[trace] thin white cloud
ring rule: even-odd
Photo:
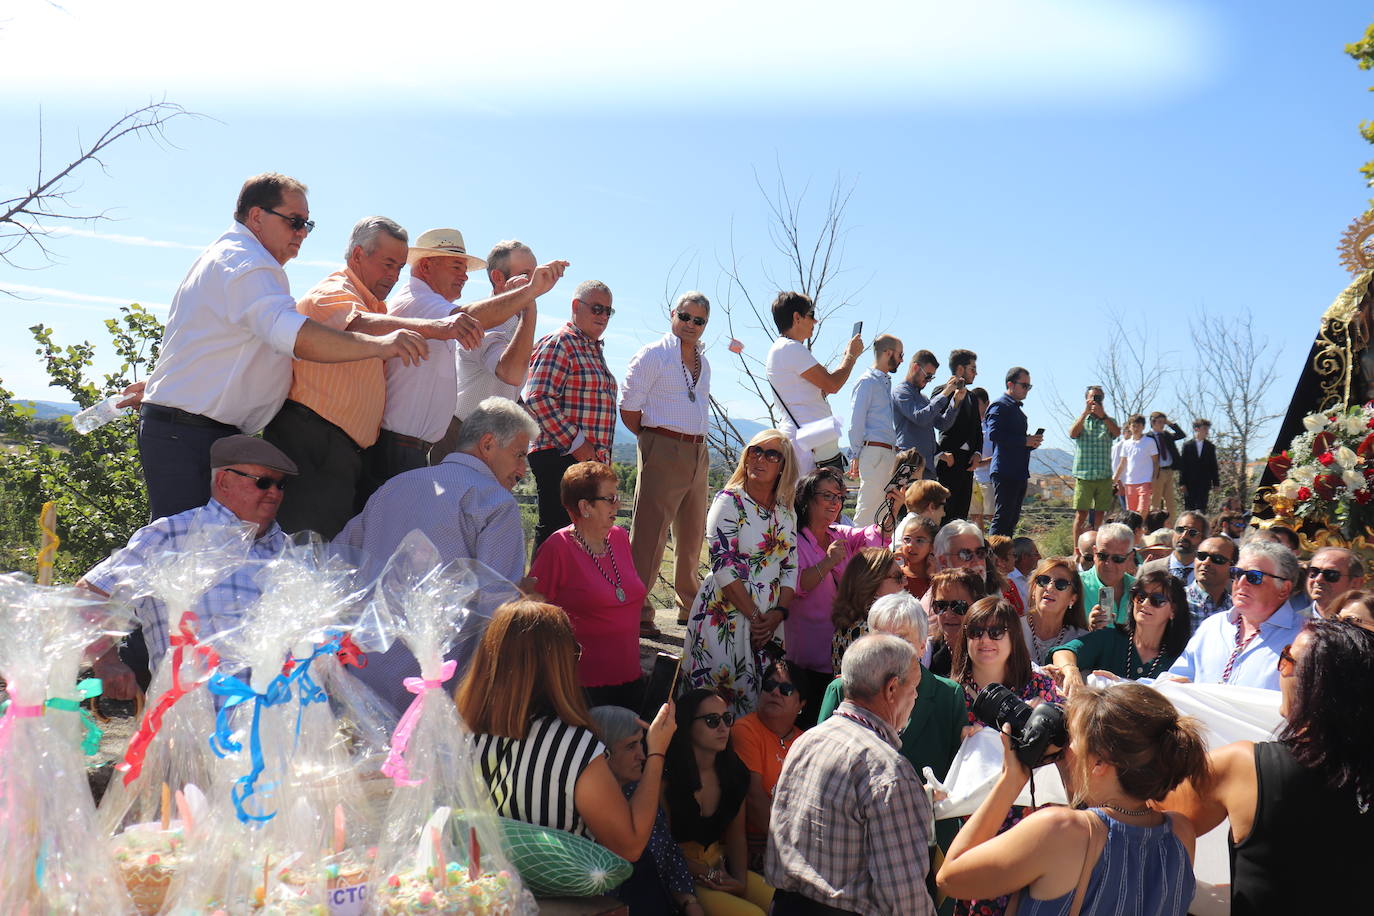
[[[956,3],[933,0],[856,0],[842,7],[816,0],[701,0],[685,5],[642,4],[623,0],[534,0],[522,5],[514,30],[506,7],[393,0],[381,16],[375,7],[346,0],[239,0],[231,17],[215,6],[174,0],[65,0],[60,10],[30,1],[0,35],[0,51],[10,71],[45,74],[28,89],[10,86],[12,97],[140,93],[212,100],[221,107],[269,94],[278,107],[346,98],[352,108],[437,103],[474,112],[624,108],[772,111],[783,109],[912,109],[983,103],[1034,104],[1110,100],[1120,107],[1199,84],[1215,58],[1209,13],[1181,0],[1003,0]],[[51,68],[50,48],[63,47],[63,67]],[[263,23],[286,42],[262,41]],[[323,58],[350,63],[344,68],[322,65]],[[404,66],[397,66],[396,48],[404,48]],[[481,40],[498,30],[502,40]]]
[[[112,233],[74,227],[51,227],[50,231],[53,236],[68,236],[86,238],[132,246],[197,251],[203,250],[207,246],[188,243],[156,239],[143,236]]]
[[[137,302],[151,311],[164,312],[169,311],[170,305],[141,300],[136,297],[118,297],[84,293],[70,290],[7,282],[0,279],[0,290],[16,294],[23,298],[0,297],[0,309],[8,303],[13,307],[32,308],[36,306],[51,308],[62,308],[112,312],[111,306],[121,306]]]

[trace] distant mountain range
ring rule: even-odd
[[[35,419],[46,420],[54,419],[65,416],[72,416],[79,410],[78,405],[72,402],[57,402],[20,399],[14,399],[14,403],[35,408]]]

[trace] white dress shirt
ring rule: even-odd
[[[681,340],[670,333],[659,340],[640,349],[630,360],[622,385],[620,409],[642,412],[641,426],[669,429],[686,435],[703,436],[707,434],[709,419],[710,366],[703,352],[700,357],[701,363],[700,375],[694,387],[689,387],[690,369],[684,365],[681,354]],[[689,396],[689,391],[695,394],[694,402]]]
[[[174,295],[158,362],[147,384],[145,401],[202,415],[252,434],[261,431],[282,407],[292,382],[292,358],[297,334],[308,318],[297,312],[283,268],[246,226],[236,223],[200,255]]]
[[[514,336],[520,317],[518,313],[495,327],[486,331],[479,346],[471,350],[456,348],[457,395],[454,415],[461,420],[476,410],[481,401],[489,397],[497,396],[519,401],[522,386],[506,384],[496,376],[496,369],[503,354]]]
[[[455,341],[430,339],[428,343],[429,358],[416,365],[407,366],[398,356],[385,361],[386,404],[381,426],[388,431],[434,443],[442,438],[455,411],[457,392],[457,369],[454,357]],[[387,311],[389,315],[425,319],[447,318],[454,310],[454,304],[438,294],[423,280],[412,275],[403,289],[387,303]]]

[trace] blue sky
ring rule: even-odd
[[[724,348],[725,262],[733,240],[753,296],[766,305],[786,269],[772,248],[756,172],[771,189],[779,167],[794,190],[809,186],[803,213],[817,215],[836,176],[853,183],[843,273],[833,288],[851,302],[816,342],[818,354],[837,353],[853,320],[941,354],[962,345],[979,351],[982,383],[997,394],[1006,366],[1027,365],[1037,383],[1026,410],[1056,446],[1067,442],[1047,399],[1052,386],[1076,402],[1114,315],[1161,338],[1174,366],[1188,368],[1190,316],[1249,312],[1279,352],[1273,403],[1285,404],[1322,311],[1348,281],[1334,250],[1343,227],[1368,205],[1358,166],[1372,155],[1355,126],[1371,114],[1370,75],[1341,52],[1370,22],[1369,8],[1353,3],[986,2],[971,4],[856,2],[847,4],[699,2],[688,7],[610,2],[522,4],[520,20],[506,9],[422,4],[238,3],[233,20],[187,3],[17,0],[0,26],[0,51],[9,71],[43,75],[8,88],[0,105],[0,196],[13,196],[34,173],[40,107],[49,167],[126,109],[163,96],[210,117],[170,124],[167,144],[126,140],[77,182],[73,205],[117,217],[56,241],[57,263],[30,272],[0,268],[0,284],[29,298],[0,304],[0,379],[22,397],[53,398],[25,328],[43,320],[62,342],[106,340],[100,322],[129,300],[164,309],[197,251],[226,227],[243,177],[272,168],[306,181],[317,229],[287,273],[301,293],[339,262],[350,226],[362,215],[386,213],[412,230],[456,225],[476,251],[513,235],[530,243],[539,257],[571,260],[569,278],[541,302],[541,328],[563,321],[576,281],[602,278],[616,293],[607,355],[614,370],[664,330],[664,289],[701,287],[718,306],[708,331],[718,396],[741,416],[761,419]],[[769,339],[753,330],[739,335],[760,359]],[[468,299],[488,291],[475,277]],[[831,401],[846,412],[848,389]]]

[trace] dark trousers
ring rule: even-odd
[[[810,670],[797,665],[791,665],[789,671],[792,681],[799,691],[804,701],[804,705],[798,716],[797,726],[805,730],[817,724],[819,710],[827,688],[834,679],[830,672],[822,672]]]
[[[417,438],[400,435],[389,430],[382,429],[376,442],[363,452],[364,474],[358,488],[356,501],[360,506],[365,505],[370,496],[387,481],[400,473],[428,466],[428,460],[431,444]]]
[[[989,533],[1010,537],[1014,536],[1014,532],[1020,516],[1027,488],[1028,479],[992,474],[995,507]]]
[[[210,448],[219,439],[239,433],[237,428],[202,417],[148,403],[141,408],[137,439],[143,474],[148,494],[151,521],[205,505],[210,500]]]
[[[560,499],[560,486],[564,472],[577,461],[570,455],[563,455],[556,449],[542,449],[529,453],[528,464],[536,482],[538,517],[534,538],[533,551],[537,552],[541,544],[553,533],[567,526],[571,521]]]
[[[362,449],[342,430],[304,405],[288,400],[264,431],[264,438],[277,447],[297,465],[299,474],[287,485],[277,517],[278,524],[289,534],[308,530],[317,532],[324,540],[332,540],[344,526],[362,508],[357,503],[359,485],[363,474]]]
[[[857,912],[834,907],[814,900],[795,892],[784,890],[776,890],[770,911],[771,916],[858,916]]]
[[[1183,484],[1184,494],[1184,508],[1206,513],[1210,487],[1189,487]]]
[[[647,681],[643,676],[633,681],[622,684],[591,687],[584,687],[583,690],[589,707],[606,705],[617,706],[639,712],[644,700],[644,693]]]
[[[967,458],[961,459],[957,453],[955,457],[956,467],[950,467],[940,463],[937,469],[938,480],[949,492],[945,508],[945,513],[942,524],[955,520],[967,519],[972,496],[973,480],[973,471],[966,469],[960,469],[956,466],[961,460],[967,463]]]

